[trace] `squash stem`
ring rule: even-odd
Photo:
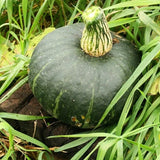
[[[82,18],[85,24],[85,27],[82,34],[81,43],[81,47],[84,51],[86,53],[90,55],[91,56],[97,57],[105,55],[105,54],[111,50],[112,46],[112,37],[110,32],[108,26],[105,15],[103,11],[100,7],[96,6],[92,6],[82,13]]]

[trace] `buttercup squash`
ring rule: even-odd
[[[32,56],[29,68],[29,83],[34,95],[46,111],[56,118],[67,124],[82,128],[91,128],[95,127],[109,104],[115,95],[121,87],[131,75],[140,62],[140,57],[136,48],[127,40],[118,36],[114,33],[110,32],[103,11],[100,7],[94,6],[87,9],[82,15],[84,23],[78,23],[62,27],[57,29],[45,36],[41,42],[36,47]],[[123,108],[125,102],[130,90],[118,101],[118,102],[104,120],[102,124],[108,124],[117,120]]]

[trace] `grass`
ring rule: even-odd
[[[71,160],[76,160],[80,159],[95,141],[100,137],[104,139],[99,141],[93,150],[85,156],[85,160],[89,158],[95,150],[98,150],[96,160],[111,160],[115,159],[119,160],[123,159],[128,160],[139,160],[160,159],[160,114],[160,100],[159,95],[160,87],[158,79],[160,75],[159,70],[160,63],[159,59],[160,51],[160,0],[134,0],[130,1],[126,0],[92,0],[88,1],[80,0],[73,2],[69,0],[64,1],[58,0],[39,0],[31,1],[27,0],[15,1],[3,0],[0,4],[0,11],[1,15],[0,20],[0,67],[0,84],[1,82],[0,92],[1,98],[0,103],[4,102],[10,95],[28,81],[28,66],[31,55],[37,43],[48,33],[59,27],[81,21],[80,12],[78,11],[83,11],[88,7],[92,5],[98,5],[102,7],[106,13],[110,29],[124,36],[135,44],[142,54],[142,61],[132,75],[121,88],[105,111],[97,126],[98,127],[116,103],[134,82],[139,78],[128,97],[118,122],[112,129],[104,128],[102,132],[97,129],[87,133],[72,135],[62,135],[49,137],[49,138],[66,137],[73,137],[78,139],[55,150],[55,152],[63,151],[81,144],[87,144],[73,156]],[[25,141],[31,142],[37,146],[45,149],[45,151],[36,149],[38,155],[38,159],[42,159],[44,153],[51,150],[41,142],[15,130],[3,119],[8,118],[22,120],[27,120],[43,118],[34,116],[32,117],[20,115],[0,113],[0,127],[1,133],[9,138],[9,146],[5,146],[5,143],[1,142],[6,153],[2,159],[15,159],[15,143],[16,145],[15,136]],[[133,101],[136,92],[140,94],[136,102]],[[19,150],[28,152],[30,151],[19,145]],[[25,159],[31,159],[28,155]]]

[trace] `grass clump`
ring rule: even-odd
[[[160,78],[159,67],[160,63],[159,59],[160,51],[160,0],[147,0],[143,1],[135,0],[130,1],[126,0],[97,0],[99,1],[91,0],[90,1],[78,0],[73,2],[69,0],[64,1],[58,0],[42,0],[28,1],[30,0],[14,1],[4,0],[0,5],[0,10],[1,14],[0,19],[0,58],[0,84],[1,82],[0,92],[1,98],[0,103],[4,102],[11,94],[25,83],[28,81],[28,66],[32,52],[37,43],[40,41],[43,36],[58,27],[81,21],[80,13],[78,11],[84,10],[92,5],[98,5],[103,8],[109,21],[109,28],[119,34],[124,36],[135,44],[142,54],[142,61],[132,75],[119,91],[107,108],[97,126],[98,127],[112,108],[134,82],[139,78],[138,82],[134,86],[126,102],[118,122],[110,131],[106,127],[101,131],[95,129],[89,133],[78,134],[74,135],[60,135],[57,137],[73,137],[78,139],[55,150],[55,152],[64,151],[73,147],[79,146],[80,142],[86,145],[73,156],[71,160],[76,160],[80,159],[98,138],[102,138],[92,150],[83,158],[86,160],[90,158],[94,151],[97,151],[97,160],[111,160],[115,159],[119,160],[123,159],[128,160],[132,159],[143,160],[155,159],[156,160],[160,159],[160,114],[160,100],[159,95],[160,89],[159,76]],[[1,134],[7,136],[10,142],[8,146],[1,142],[6,150],[6,154],[3,159],[8,158],[15,159],[15,142],[14,137],[17,136],[21,139],[39,146],[50,152],[50,149],[42,143],[15,130],[3,119],[8,117],[3,115],[0,120],[0,126]],[[42,158],[44,151],[34,148],[39,154],[38,156]],[[135,103],[133,100],[136,93],[140,93]],[[19,146],[19,150],[29,151]],[[10,90],[6,93],[10,86],[14,86]],[[26,118],[30,121],[30,116]],[[10,116],[14,119],[14,115]],[[49,138],[57,138],[52,136]],[[24,158],[29,159],[29,157]]]

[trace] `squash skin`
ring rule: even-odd
[[[106,108],[120,88],[131,75],[140,62],[140,55],[133,45],[127,40],[117,37],[112,33],[113,38],[115,38],[120,42],[113,44],[112,51],[101,57],[91,57],[83,52],[80,46],[80,40],[84,26],[83,22],[68,26],[62,27],[48,34],[37,46],[32,56],[29,68],[29,83],[35,96],[44,109],[54,117],[70,125],[82,128],[92,128],[96,126]],[[107,116],[102,124],[109,124],[115,122],[119,117],[131,88],[130,88],[122,98],[118,102]]]

